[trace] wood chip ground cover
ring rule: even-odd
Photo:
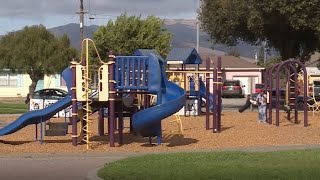
[[[257,123],[257,112],[247,111],[243,113],[239,113],[234,111],[228,111],[222,113],[222,132],[218,133],[212,133],[212,129],[205,131],[205,116],[198,116],[182,117],[183,127],[184,131],[183,136],[177,135],[174,131],[179,127],[174,123],[169,123],[174,119],[174,115],[162,121],[163,133],[163,144],[159,146],[153,146],[148,144],[147,138],[132,135],[128,133],[128,119],[125,120],[124,139],[124,144],[120,146],[117,142],[115,147],[109,147],[109,138],[107,134],[104,136],[98,136],[97,115],[91,117],[94,121],[92,128],[93,136],[91,137],[92,147],[90,150],[86,150],[86,145],[82,144],[75,147],[71,145],[71,134],[61,137],[49,137],[45,136],[42,146],[39,141],[35,141],[35,125],[30,125],[13,134],[0,137],[0,155],[26,153],[37,153],[92,152],[143,152],[166,151],[193,150],[238,147],[249,147],[291,145],[316,144],[320,144],[320,133],[319,112],[313,116],[311,112],[309,115],[309,125],[307,128],[303,127],[303,114],[299,113],[299,124],[295,124],[284,119],[285,113],[280,114],[280,126],[271,125],[262,123]],[[14,116],[1,117],[1,121],[7,123],[18,118]],[[60,121],[64,120],[52,118],[51,122]],[[68,132],[71,133],[71,127],[69,126]],[[116,141],[118,141],[118,137],[116,133]],[[4,125],[1,122],[0,127]],[[107,130],[107,125],[104,129]]]

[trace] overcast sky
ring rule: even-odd
[[[70,23],[79,22],[79,15],[75,13],[80,9],[80,0],[0,0],[1,4],[0,9],[0,34],[4,34],[11,31],[20,29],[27,25],[42,24],[49,28]],[[85,25],[100,24],[104,24],[110,18],[114,19],[117,16],[125,12],[126,12],[130,15],[140,15],[144,16],[151,15],[155,15],[167,19],[196,19],[197,4],[198,0],[84,0],[84,8],[87,13],[85,19]],[[89,16],[96,19],[89,20]]]

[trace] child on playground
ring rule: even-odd
[[[267,91],[263,90],[258,95],[256,99],[257,104],[258,108],[258,119],[259,123],[264,122],[262,123],[266,123],[266,113],[267,97],[266,92]]]

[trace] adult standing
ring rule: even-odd
[[[267,91],[263,90],[258,95],[256,99],[258,108],[258,119],[259,123],[264,122],[262,123],[266,123],[266,113],[267,97],[266,92]]]

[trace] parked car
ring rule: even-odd
[[[280,109],[285,109],[285,104],[286,90],[284,89],[280,89],[280,94],[279,101]],[[297,98],[298,110],[303,110],[304,104],[304,96],[302,95],[298,95]],[[275,108],[276,106],[276,91],[274,88],[272,91],[272,107]],[[315,103],[311,96],[307,96],[307,103],[311,105]],[[255,93],[251,94],[251,100],[256,101],[256,99],[259,93]],[[252,105],[255,106],[257,105]]]
[[[255,93],[260,93],[265,87],[265,85],[263,84],[255,84]]]
[[[60,99],[66,96],[68,92],[64,90],[60,89],[53,88],[50,88],[46,89],[42,89],[34,92],[34,97],[32,98],[37,99]],[[26,99],[25,102],[26,104],[29,103],[30,99],[30,95],[28,94]]]
[[[240,80],[225,80],[222,87],[222,97],[239,97],[243,98],[245,95],[244,86]]]

